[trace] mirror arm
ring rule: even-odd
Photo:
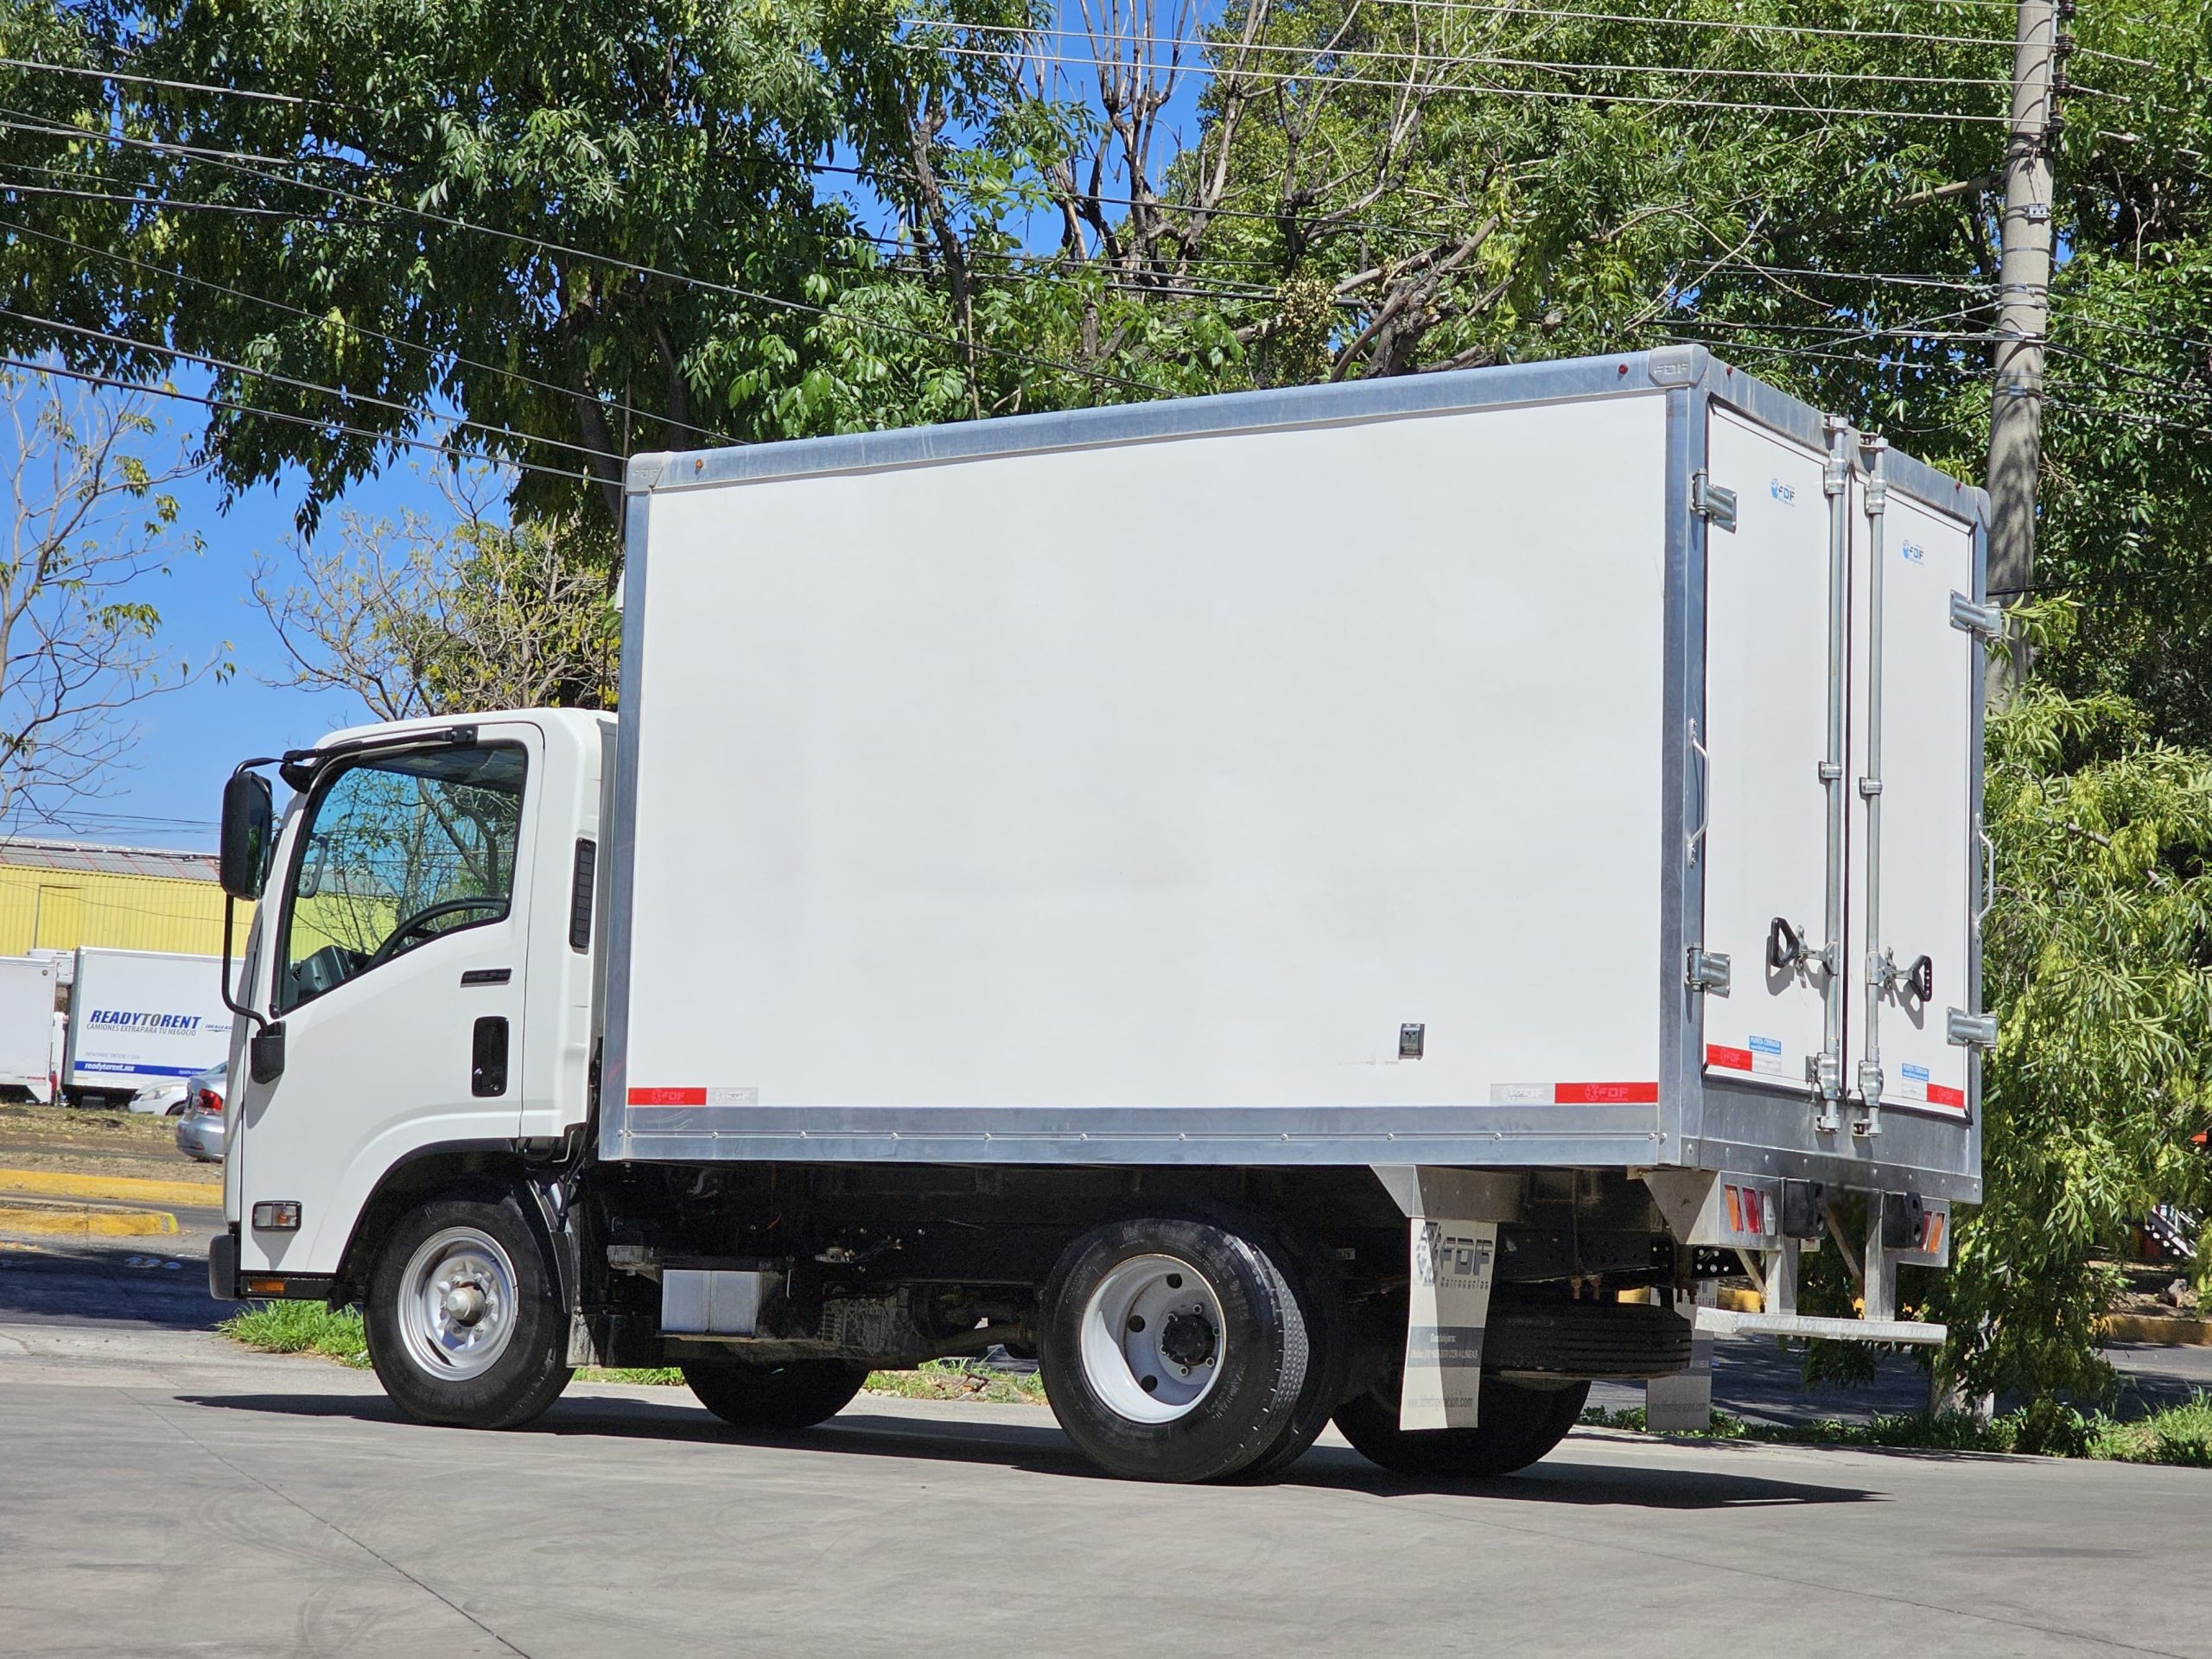
[[[251,1022],[259,1029],[266,1029],[270,1023],[267,1017],[241,1001],[232,993],[233,938],[236,898],[226,893],[221,976],[221,995],[226,1007],[235,1014]]]
[[[232,993],[232,967],[236,897],[226,892],[220,992],[225,1006],[233,1014],[251,1022],[257,1029],[265,1030],[270,1023],[267,1017],[240,1001]],[[241,761],[232,770],[233,779],[257,767],[278,763],[278,757],[256,757]]]

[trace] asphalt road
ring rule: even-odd
[[[2112,1465],[1660,1441],[1585,1430],[1522,1478],[1454,1488],[1396,1480],[1327,1440],[1272,1486],[1165,1490],[1092,1477],[1041,1410],[863,1399],[803,1441],[747,1443],[674,1390],[578,1387],[531,1431],[487,1435],[403,1423],[365,1376],[321,1361],[245,1355],[195,1327],[212,1311],[171,1255],[0,1251],[0,1655],[909,1655],[959,1649],[1042,1655],[1565,1654],[2212,1654],[2212,1472]]]

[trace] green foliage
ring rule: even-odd
[[[2036,683],[1989,721],[1985,818],[1996,846],[1998,895],[1984,931],[1984,995],[1999,1019],[2000,1045],[1984,1067],[1984,1203],[1959,1223],[1954,1272],[1933,1281],[1931,1309],[1952,1326],[1941,1370],[1968,1395],[2018,1393],[2094,1402],[2107,1396],[2111,1374],[2097,1356],[2094,1323],[2118,1287],[2096,1252],[2120,1244],[2129,1224],[2157,1201],[2198,1202],[2207,1188],[2207,1165],[2190,1141],[2212,1121],[2212,757],[2156,742],[2140,710],[2109,693],[2075,699]]]
[[[274,1353],[313,1352],[360,1369],[369,1365],[361,1312],[353,1307],[333,1309],[321,1303],[304,1301],[277,1301],[252,1306],[223,1321],[218,1328],[226,1336],[247,1347]]]
[[[925,1362],[912,1370],[871,1372],[865,1385],[868,1391],[908,1398],[995,1404],[1042,1404],[1046,1401],[1039,1376],[997,1371],[970,1361],[946,1359]]]
[[[2123,1422],[2100,1414],[2088,1416],[2047,1399],[1989,1421],[1967,1412],[1878,1415],[1866,1423],[1832,1419],[1802,1424],[1751,1424],[1718,1409],[1697,1437],[1778,1444],[2026,1454],[2212,1467],[2212,1399],[2200,1391],[2184,1404],[2160,1409],[2140,1420]],[[1580,1420],[1584,1425],[1637,1433],[1649,1432],[1643,1407],[1618,1409],[1588,1408]]]

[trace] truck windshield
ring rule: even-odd
[[[520,746],[498,744],[400,753],[350,762],[317,787],[296,858],[285,919],[286,950],[276,998],[279,1012],[299,1005],[444,934],[505,919],[512,897],[526,760]]]

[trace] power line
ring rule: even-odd
[[[0,368],[11,368],[29,373],[58,375],[89,385],[186,402],[210,409],[226,410],[369,440],[372,442],[416,449],[452,459],[459,453],[445,446],[398,434],[382,433],[336,421],[265,409],[230,400],[186,393],[168,385],[150,385],[94,372],[0,355]],[[591,484],[599,482],[593,475],[501,456],[499,462],[531,473]]]
[[[1964,292],[1992,293],[1993,284],[1912,273],[1875,273],[1830,270],[1826,269],[1764,264],[1749,261],[1736,260],[1725,262],[1720,269],[1749,269],[1764,274],[1899,285],[1936,287]]]
[[[1005,34],[1045,41],[1092,41],[1096,45],[1203,52],[1214,48],[1231,58],[1251,53],[1288,54],[1302,59],[1431,65],[1440,70],[1466,67],[1517,69],[1549,73],[1743,78],[1767,80],[1808,80],[1881,85],[2005,87],[2009,79],[1936,75],[1897,75],[1815,69],[1766,69],[1736,67],[1619,63],[1604,64],[1478,54],[1397,51],[1324,45],[1305,46],[1263,41],[1217,41],[1183,36],[1113,36],[1102,42],[1084,31],[958,23],[917,18],[915,27],[981,34]]]
[[[168,79],[87,66],[74,66],[0,56],[0,67],[21,68],[131,84],[143,85],[168,90],[219,94],[303,107],[317,106],[350,111],[351,107],[321,99],[270,92],[239,87]]]
[[[296,220],[301,216],[282,211],[246,205],[206,202],[186,199],[164,199],[157,200],[143,197],[109,194],[62,188],[23,184],[0,179],[0,188],[17,194],[97,201],[153,208],[226,212],[245,216]],[[7,165],[23,166],[28,164],[10,162]],[[46,173],[57,169],[37,168]]]
[[[2003,124],[2007,118],[1994,114],[1775,104],[1742,100],[1709,100],[1669,95],[1573,92],[1554,89],[1503,86],[1484,82],[1462,82],[1420,89],[1432,95],[1471,94],[1610,105],[1624,104],[1662,108],[1817,117],[1828,119],[1870,119]],[[1207,62],[1176,65],[1175,73],[1244,83],[1281,85],[1302,81],[1331,87],[1359,86],[1396,92],[1406,89],[1402,80],[1318,73],[1311,75],[1224,68]],[[900,41],[896,47],[911,52],[934,51],[999,62],[1008,54],[1001,51]],[[1033,53],[1022,54],[1030,61],[1077,66],[1109,72],[1116,67],[1092,57]]]
[[[1471,3],[1469,0],[1366,0],[1367,3],[1390,4],[1446,14],[1494,15],[1510,18],[1529,17],[1551,20],[1675,27],[1749,34],[1777,33],[1795,36],[1839,38],[1857,41],[1885,40],[1907,43],[1974,47],[2012,47],[2011,37],[1945,35],[1894,30],[1863,30],[1833,27],[1596,11],[1494,3]]]
[[[221,371],[267,380],[274,384],[409,416],[416,413],[410,404],[293,377],[180,348],[27,313],[0,303],[0,315],[42,328],[48,328],[134,350],[151,352]],[[596,448],[503,428],[461,416],[436,416],[452,425],[493,436],[545,446],[620,464],[624,457]]]
[[[395,336],[353,322],[315,313],[289,302],[156,264],[54,233],[0,219],[0,229],[59,244],[174,281],[181,282],[298,317],[324,327],[337,326],[355,335],[375,340],[439,360],[507,378],[567,399],[575,397],[574,390],[511,369]],[[656,423],[730,445],[735,442],[725,434],[665,416],[655,416]]]
[[[173,151],[207,161],[208,164],[276,185],[314,191],[336,199],[461,231],[492,236],[551,255],[582,260],[787,311],[835,321],[853,327],[891,333],[964,352],[971,348],[969,341],[902,324],[859,317],[826,307],[748,289],[713,279],[689,276],[621,257],[595,252],[551,240],[383,200],[341,187],[309,180],[282,177],[238,162],[221,153],[65,127],[23,128],[47,132],[48,136],[92,140]],[[1158,396],[1168,395],[1164,388],[1103,371],[1090,369],[1014,349],[976,341],[971,347],[977,353]],[[0,108],[0,116],[39,120],[14,110]]]

